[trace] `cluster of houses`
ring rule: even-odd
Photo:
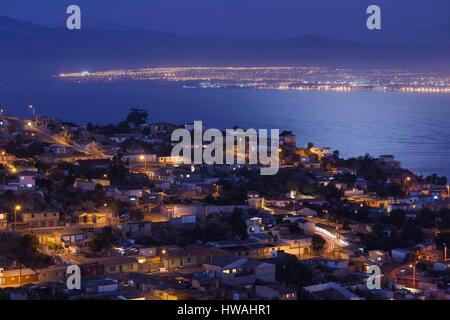
[[[61,208],[33,209],[25,203],[0,213],[0,233],[4,235],[33,234],[39,243],[39,251],[53,257],[53,265],[46,268],[35,268],[0,261],[0,286],[14,299],[33,299],[44,292],[69,299],[95,298],[125,300],[161,299],[166,300],[195,299],[268,299],[297,300],[300,292],[315,299],[331,299],[360,300],[374,294],[381,299],[400,298],[447,297],[449,291],[441,286],[440,277],[448,268],[446,255],[436,248],[432,240],[435,234],[431,230],[429,241],[407,249],[401,248],[389,252],[363,249],[355,234],[369,233],[372,225],[352,222],[349,231],[327,220],[325,211],[321,209],[329,203],[326,199],[305,195],[293,190],[277,197],[268,197],[254,191],[248,191],[245,203],[213,204],[204,198],[218,199],[223,192],[220,182],[224,178],[234,186],[241,186],[246,180],[238,172],[244,165],[182,165],[182,158],[168,155],[170,147],[170,133],[178,126],[168,123],[144,124],[145,135],[141,129],[119,134],[107,134],[48,118],[39,118],[33,125],[42,127],[68,143],[45,143],[43,153],[37,157],[45,166],[37,167],[34,159],[22,159],[4,149],[18,135],[25,134],[31,140],[38,139],[14,121],[2,119],[0,125],[0,161],[2,165],[0,194],[7,195],[44,198],[44,189],[39,182],[57,175],[74,181],[69,190],[75,194],[102,194],[95,208],[73,210],[63,215]],[[324,162],[336,154],[328,147],[314,147],[299,152],[295,134],[284,130],[280,136],[280,147],[286,156],[282,166],[303,169],[318,186],[332,185],[343,194],[343,200],[357,208],[369,208],[374,215],[388,214],[397,209],[405,209],[414,220],[414,212],[428,206],[448,206],[449,187],[420,183],[409,177],[394,182],[404,185],[408,195],[402,198],[380,197],[368,192],[368,181],[351,167],[324,168]],[[237,210],[241,211],[245,224],[245,237],[236,236],[225,240],[179,246],[173,244],[139,245],[139,238],[159,239],[166,230],[189,230],[205,217],[231,215]],[[295,257],[310,269],[328,274],[317,283],[299,288],[278,278],[290,257]],[[105,228],[110,227],[121,236],[102,256],[93,252],[90,244]],[[366,284],[367,272],[373,264],[379,266],[383,273],[383,289],[368,292]],[[82,287],[76,290],[68,290],[66,267],[76,264],[81,269]],[[426,256],[427,268],[420,274],[406,266],[411,256],[420,251],[421,256]],[[376,160],[388,170],[400,169],[400,164],[393,156],[383,155]],[[118,157],[127,169],[118,183],[113,176]],[[320,248],[314,248],[318,237],[325,242]],[[117,210],[111,204],[121,204],[126,210]],[[299,155],[294,163],[287,160],[291,155]],[[143,214],[138,220],[131,215],[136,211]],[[414,288],[399,294],[399,288]]]

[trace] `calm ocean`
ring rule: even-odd
[[[295,131],[300,146],[312,141],[317,146],[329,146],[340,151],[342,156],[393,154],[401,161],[403,166],[423,175],[434,173],[450,176],[450,95],[360,92],[340,93],[336,92],[255,90],[245,89],[187,89],[179,87],[154,86],[144,83],[62,85],[53,82],[0,88],[0,104],[6,107],[8,113],[23,116],[27,115],[26,105],[33,103],[39,115],[48,115],[83,124],[88,122],[105,124],[123,119],[131,107],[138,107],[148,110],[151,121],[165,121],[179,123],[201,119],[208,127],[229,128],[235,125],[258,128],[277,128]]]

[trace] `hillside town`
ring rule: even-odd
[[[446,178],[438,175],[419,176],[407,169],[392,155],[362,156],[345,160],[333,148],[317,146],[290,131],[282,131],[279,138],[280,168],[275,176],[262,176],[257,165],[185,165],[181,156],[172,156],[172,132],[178,128],[193,130],[193,123],[152,122],[146,111],[134,108],[117,124],[102,125],[92,124],[80,125],[53,118],[38,116],[34,107],[29,105],[30,119],[22,119],[9,115],[2,108],[0,116],[0,300],[219,300],[421,300],[450,298],[450,273],[447,247],[450,243],[450,187]],[[77,265],[81,271],[81,287],[73,290],[67,287],[68,266]],[[370,270],[381,270],[378,287],[367,286]]]

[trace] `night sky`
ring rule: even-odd
[[[289,37],[305,34],[317,34],[336,38],[361,40],[368,34],[365,25],[367,5],[376,4],[382,8],[382,33],[399,34],[437,27],[450,26],[450,0],[294,0],[125,0],[0,0],[0,15],[31,21],[48,26],[65,26],[65,9],[70,4],[79,4],[82,10],[84,26],[100,29],[120,29],[141,28],[165,31],[188,35],[223,36]]]

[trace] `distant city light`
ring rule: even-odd
[[[283,90],[313,90],[342,92],[363,91],[373,91],[382,92],[391,91],[429,93],[450,93],[450,79],[444,75],[433,73],[410,72],[405,70],[387,69],[382,70],[376,69],[360,72],[350,69],[338,69],[318,67],[285,67],[269,66],[267,67],[185,67],[163,68],[123,69],[93,72],[85,71],[74,73],[61,73],[58,77],[78,81],[103,81],[140,80],[163,81],[181,83],[183,87],[216,88],[231,88],[235,87],[243,88]]]

